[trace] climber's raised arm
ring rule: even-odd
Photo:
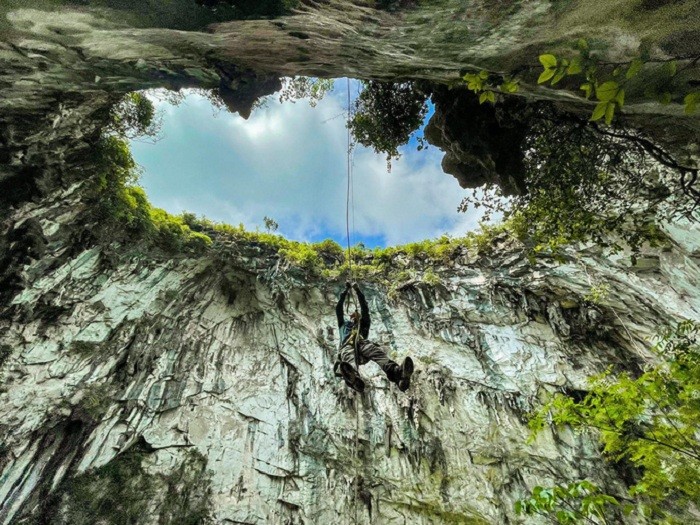
[[[345,321],[344,316],[344,303],[351,286],[349,282],[347,282],[346,287],[340,295],[339,300],[336,306],[336,313],[338,325],[339,328],[343,326]]]
[[[366,299],[364,295],[357,284],[358,283],[354,283],[352,288],[356,291],[360,306],[361,314],[359,333],[364,338],[368,338],[370,326],[370,315],[368,305]]]

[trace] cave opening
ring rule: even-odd
[[[444,236],[458,237],[478,228],[484,212],[473,208],[462,214],[457,210],[465,194],[457,180],[444,172],[441,166],[444,153],[437,147],[427,145],[423,131],[436,110],[427,96],[420,114],[420,124],[390,156],[361,144],[349,133],[347,122],[348,100],[352,112],[363,88],[360,81],[347,79],[327,80],[303,79],[283,81],[281,90],[256,100],[247,118],[228,110],[214,92],[192,89],[179,91],[151,90],[140,93],[154,105],[154,122],[149,132],[130,134],[129,146],[134,159],[139,166],[139,179],[133,182],[144,189],[152,205],[174,215],[187,214],[252,230],[275,232],[295,241],[319,242],[329,238],[342,246],[346,246],[347,165],[348,139],[352,175],[350,215],[351,243],[371,248],[403,244]],[[323,81],[323,90],[315,89]]]

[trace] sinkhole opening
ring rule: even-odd
[[[458,237],[478,228],[484,213],[479,210],[457,211],[466,193],[455,178],[446,174],[441,167],[444,152],[425,142],[424,129],[436,111],[428,96],[411,94],[412,100],[401,107],[402,115],[397,115],[397,100],[392,100],[392,107],[373,107],[372,112],[385,112],[380,130],[357,111],[365,84],[353,79],[320,80],[303,77],[283,81],[282,90],[257,100],[247,118],[228,110],[214,92],[190,89],[178,93],[157,89],[138,93],[154,107],[151,129],[130,135],[129,146],[140,173],[136,184],[144,189],[152,205],[176,216],[185,213],[252,231],[273,232],[295,241],[318,242],[329,238],[342,246],[358,244],[368,248],[392,246],[445,236]],[[406,93],[392,93],[393,98],[406,97]],[[352,124],[348,128],[348,107]],[[348,185],[348,161],[351,181]]]

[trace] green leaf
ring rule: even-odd
[[[554,76],[552,80],[551,85],[554,85],[558,83],[566,74],[566,70],[562,67],[561,67],[556,70],[556,74]]]
[[[619,88],[619,84],[614,81],[608,81],[597,87],[596,92],[596,96],[598,100],[606,102],[614,99],[617,93]]]
[[[593,89],[593,85],[590,83],[585,83],[581,85],[579,89],[583,90],[585,94],[586,99],[589,99],[592,93]]]
[[[577,42],[577,47],[582,50],[586,50],[589,48],[587,40],[583,38],[579,38]]]
[[[542,65],[545,69],[551,69],[557,67],[557,60],[555,56],[551,54],[543,54],[539,56],[539,60]]]
[[[507,81],[503,82],[499,88],[502,91],[506,93],[514,93],[518,91],[519,89],[518,81],[510,80],[505,80]]]
[[[581,62],[579,58],[573,58],[566,71],[568,75],[572,75],[581,73],[582,69]]]
[[[608,104],[607,102],[600,102],[596,107],[594,110],[590,120],[595,121],[599,120],[604,116],[606,112],[606,108]]]
[[[643,66],[643,61],[638,58],[632,61],[625,75],[626,79],[630,79],[637,75],[641,70]]]
[[[624,103],[625,91],[624,89],[620,89],[617,94],[615,98],[615,101],[619,107],[623,107]]]
[[[479,98],[480,105],[487,101],[489,101],[493,103],[495,103],[495,93],[492,91],[489,90],[482,92]]]
[[[606,108],[605,113],[605,121],[607,125],[611,124],[614,116],[615,108],[615,103],[613,102],[609,102]]]
[[[538,79],[538,84],[541,84],[548,81],[549,80],[555,75],[556,71],[555,69],[545,69],[540,75]]]
[[[489,75],[488,71],[482,70],[479,73],[479,77],[484,80],[488,79]]]

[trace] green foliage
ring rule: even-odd
[[[100,237],[109,240],[117,240],[121,239],[129,241],[140,240],[151,246],[155,246],[169,252],[202,253],[211,243],[211,239],[203,233],[192,231],[187,224],[185,215],[174,216],[162,210],[151,206],[143,189],[137,186],[138,173],[127,143],[117,136],[107,136],[102,139],[97,150],[98,176],[94,185],[92,195],[94,217]]]
[[[483,70],[467,73],[463,76],[463,80],[467,83],[467,88],[479,95],[479,103],[491,102],[492,104],[496,102],[496,95],[495,90],[497,89],[503,93],[509,94],[513,94],[518,92],[520,88],[518,80],[508,76],[504,77],[497,77],[494,82],[490,82],[491,76],[489,72]]]
[[[280,102],[284,102],[289,101],[294,102],[301,99],[308,99],[310,107],[315,107],[325,96],[328,92],[332,91],[334,84],[334,79],[324,79],[308,77],[294,77],[285,81],[279,97]]]
[[[594,304],[599,304],[609,296],[610,287],[605,283],[600,284],[591,286],[589,293],[583,298],[587,301]]]
[[[607,125],[611,124],[616,113],[625,105],[626,85],[641,73],[648,71],[659,71],[659,80],[648,85],[643,95],[656,99],[662,103],[668,104],[674,100],[671,90],[688,89],[692,85],[679,86],[675,79],[680,71],[676,59],[660,62],[650,60],[645,52],[627,63],[611,64],[601,61],[596,54],[592,52],[586,39],[578,39],[574,46],[577,54],[573,56],[559,57],[550,53],[540,54],[539,59],[542,70],[537,80],[538,84],[549,84],[554,86],[566,78],[584,77],[579,86],[585,98],[590,99],[594,94],[598,101],[591,115],[591,121],[604,120]],[[518,80],[510,76],[492,78],[489,72],[482,70],[466,73],[463,78],[470,90],[479,95],[480,104],[488,101],[495,103],[495,89],[507,94],[517,93],[519,87]],[[686,114],[694,113],[700,100],[700,92],[692,91],[683,98]],[[696,67],[696,62],[691,62],[683,68]]]
[[[459,209],[465,212],[470,206],[486,208],[487,214],[497,212],[503,214],[516,236],[534,252],[547,251],[557,253],[565,246],[578,242],[591,241],[614,252],[622,250],[623,244],[631,247],[634,257],[645,244],[656,246],[664,242],[664,236],[656,225],[660,219],[673,220],[681,217],[697,221],[694,199],[684,191],[678,171],[662,165],[637,142],[634,133],[609,134],[581,121],[559,119],[549,106],[537,110],[529,117],[527,133],[523,146],[526,193],[505,200],[497,187],[493,186],[464,199]]]
[[[399,158],[398,148],[407,143],[412,133],[420,127],[427,111],[426,102],[427,97],[416,88],[412,82],[390,83],[375,81],[363,82],[363,90],[355,101],[354,112],[349,123],[350,130],[355,140],[364,146],[373,148],[375,152],[386,154],[388,163],[394,158]]]
[[[615,65],[605,64],[590,52],[588,42],[580,38],[576,45],[578,56],[566,58],[559,58],[552,54],[544,54],[539,57],[543,70],[538,79],[539,84],[550,81],[553,86],[566,77],[584,76],[585,81],[579,85],[588,100],[594,92],[599,101],[590,117],[593,122],[603,119],[608,126],[612,123],[615,113],[625,105],[625,86],[646,69],[659,68],[657,63],[649,60],[647,56],[643,54],[629,62]],[[654,84],[650,84],[645,92],[663,103],[670,103],[674,96],[669,92],[679,69],[675,59],[661,63],[661,81]],[[687,114],[692,114],[696,109],[694,94],[690,93],[684,97],[685,110]],[[688,67],[694,67],[692,61]],[[624,76],[620,73],[624,70]]]
[[[263,220],[265,227],[268,232],[273,232],[277,230],[279,226],[279,224],[273,219],[267,216],[266,215],[263,219]]]
[[[624,373],[615,376],[609,371],[591,379],[589,392],[580,402],[561,394],[553,396],[529,421],[533,435],[546,427],[549,421],[557,427],[567,426],[595,433],[602,444],[604,453],[613,461],[626,461],[641,470],[640,478],[630,489],[630,496],[642,506],[645,515],[656,518],[681,511],[691,504],[700,505],[700,441],[700,323],[685,321],[664,332],[654,350],[662,361],[637,377]]]
[[[433,268],[429,268],[422,274],[422,281],[429,285],[434,286],[438,285],[442,283],[442,281],[438,274],[434,272]]]
[[[138,92],[132,92],[124,96],[112,109],[110,115],[111,120],[108,130],[123,138],[130,139],[147,136],[148,137],[156,137],[160,131],[162,123],[160,118],[157,117],[153,103],[142,93]]]
[[[581,523],[598,523],[593,518],[601,519],[603,523],[607,523],[605,516],[611,512],[611,507],[616,507],[620,505],[617,499],[604,493],[595,485],[586,479],[568,484],[546,488],[536,486],[529,497],[515,502],[515,512],[519,515],[542,515],[550,518],[556,523],[563,525],[573,525]]]

